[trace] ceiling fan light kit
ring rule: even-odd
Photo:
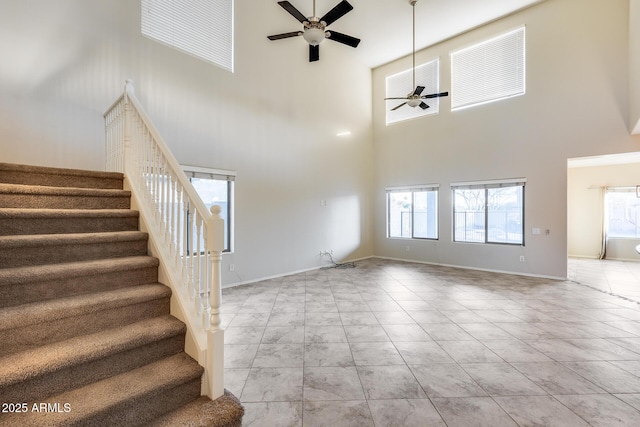
[[[421,95],[425,88],[424,86],[416,86],[415,77],[416,66],[415,63],[415,17],[415,5],[418,0],[409,0],[409,4],[412,6],[413,18],[413,36],[412,59],[412,86],[416,88],[404,97],[395,97],[385,98],[385,100],[403,100],[406,101],[392,108],[391,111],[394,111],[403,106],[407,105],[413,108],[418,107],[418,106],[424,110],[428,109],[429,105],[423,101],[425,99],[436,98],[446,96],[448,96],[448,92],[444,92],[425,95]]]
[[[306,17],[288,1],[279,1],[278,4],[301,23],[303,24],[303,31],[298,31],[267,36],[269,40],[278,40],[302,35],[304,39],[309,45],[309,62],[319,61],[319,46],[325,38],[356,48],[360,42],[360,39],[334,31],[326,31],[327,27],[353,9],[353,6],[344,0],[339,3],[322,17],[320,18],[316,16],[315,0],[313,0],[313,15],[310,17]]]

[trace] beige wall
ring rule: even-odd
[[[449,98],[442,98],[439,115],[385,126],[385,77],[411,67],[411,58],[404,58],[375,69],[373,79],[373,111],[376,179],[374,190],[374,224],[375,254],[382,256],[469,267],[566,278],[567,234],[567,158],[600,154],[638,151],[640,137],[630,137],[627,123],[629,99],[628,82],[628,0],[550,0],[417,53],[417,64],[439,57],[441,61],[441,90],[450,90],[449,52],[522,25],[526,25],[527,67],[527,95],[451,113]],[[453,243],[451,236],[451,198],[449,184],[453,182],[527,177],[525,204],[525,247]],[[440,183],[440,239],[436,241],[410,241],[385,238],[385,186]],[[532,235],[532,227],[550,230],[550,234]]]
[[[640,134],[640,0],[629,0],[629,48],[630,68],[629,76],[630,110],[630,128],[634,134]]]
[[[601,166],[568,168],[568,252],[570,256],[593,258],[600,258],[602,243],[603,207],[603,187],[628,186],[635,186],[640,184],[640,163]],[[606,255],[607,259],[639,259],[634,249],[639,244],[640,240],[632,239],[612,239],[607,246]]]
[[[102,169],[104,160],[102,113],[122,91],[126,78],[133,79],[137,94],[178,159],[183,164],[237,171],[236,192],[235,253],[223,257],[223,284],[244,282],[328,264],[319,257],[320,250],[333,250],[336,259],[372,256],[370,189],[372,178],[371,111],[371,70],[355,61],[350,48],[339,44],[322,45],[320,62],[309,64],[306,44],[300,39],[271,42],[265,37],[291,25],[291,18],[273,2],[236,1],[236,70],[233,74],[140,36],[140,2],[128,0],[0,0],[0,161],[78,168]],[[338,139],[335,133],[350,129],[352,136]],[[235,264],[235,272],[229,272],[229,263]]]

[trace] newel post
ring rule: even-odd
[[[207,248],[209,255],[211,271],[210,296],[210,326],[207,335],[207,365],[208,387],[208,395],[212,400],[224,395],[224,330],[220,328],[221,320],[220,316],[221,302],[221,260],[224,247],[224,220],[220,217],[221,207],[213,205],[211,209],[212,217],[207,228]]]

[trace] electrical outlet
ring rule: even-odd
[[[235,265],[233,264],[229,264],[229,271],[231,272],[235,271]]]
[[[520,262],[525,262],[525,258],[522,254],[520,257]]]

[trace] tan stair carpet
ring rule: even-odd
[[[241,427],[244,409],[230,392],[213,401],[201,395],[202,367],[184,352],[186,325],[170,315],[171,289],[157,282],[159,261],[147,254],[148,235],[138,230],[138,212],[130,210],[130,193],[123,190],[123,174],[0,163],[0,343],[0,402],[15,403],[0,415],[0,426],[134,426],[139,425]]]

